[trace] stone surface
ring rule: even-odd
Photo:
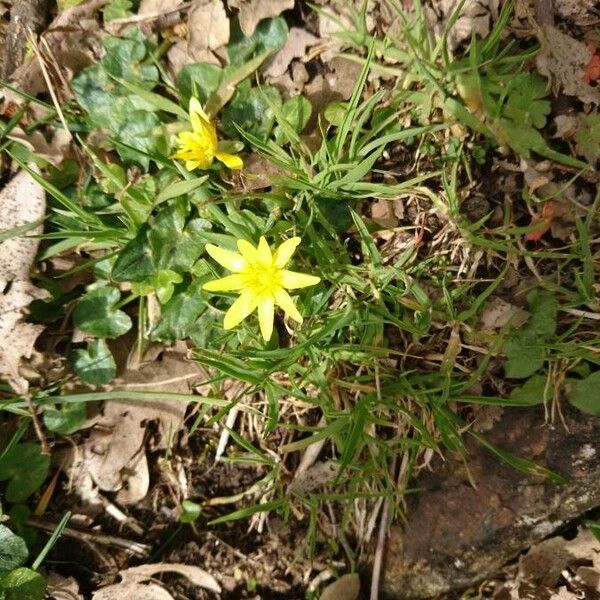
[[[390,535],[384,572],[383,597],[391,600],[426,598],[448,591],[465,588],[491,576],[510,560],[582,513],[600,505],[600,419],[579,412],[569,406],[562,406],[566,427],[560,422],[545,424],[543,409],[506,409],[502,417],[485,436],[489,441],[521,457],[529,459],[568,478],[564,485],[536,475],[524,473],[502,462],[473,439],[468,442],[469,452],[466,464],[458,456],[434,463],[432,472],[416,480],[412,486],[423,491],[408,496],[407,527],[393,529]]]

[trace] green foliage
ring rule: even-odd
[[[106,23],[115,19],[122,18],[132,15],[131,9],[133,8],[133,2],[130,0],[112,0],[104,7],[103,12],[104,20]]]
[[[44,407],[43,419],[45,426],[51,431],[65,435],[71,434],[79,430],[85,422],[86,418],[86,403],[82,402],[72,402],[70,403],[63,403],[57,406],[59,407],[49,406]]]
[[[178,76],[177,83],[184,105],[188,103],[190,98],[195,95],[204,105],[207,102],[210,96],[216,92],[229,72],[227,68],[223,69],[221,67],[207,63],[191,63],[193,64],[184,65]]]
[[[595,164],[600,158],[600,114],[596,113],[591,113],[581,117],[579,126],[575,137],[577,154],[584,156],[590,163]]]
[[[183,523],[192,523],[196,521],[202,514],[201,506],[198,504],[188,499],[187,499],[182,502],[182,512],[179,517],[179,521]]]
[[[207,308],[207,302],[201,291],[203,280],[194,280],[192,281],[184,282],[176,287],[173,296],[163,307],[161,319],[150,335],[150,339],[169,341],[184,339],[192,334],[192,330],[198,319]]]
[[[72,352],[71,360],[75,373],[86,383],[93,385],[103,385],[111,381],[114,377],[116,373],[116,365],[111,352],[106,343],[103,339],[89,341],[86,349],[77,349]]]
[[[137,235],[123,248],[113,267],[111,275],[113,280],[119,282],[134,282],[147,285],[167,286],[162,298],[172,293],[172,283],[177,282],[177,274],[188,273],[203,250],[205,241],[203,234],[213,226],[204,218],[188,218],[191,211],[190,203],[179,197],[158,213],[151,226],[146,225],[140,229]],[[141,288],[136,288],[139,292]]]
[[[183,280],[181,275],[171,270],[160,270],[155,273],[141,282],[137,283],[132,283],[132,292],[141,296],[147,295],[151,293],[155,293],[160,303],[165,304],[170,300],[174,292],[175,284],[181,283]]]
[[[222,117],[223,130],[227,136],[232,138],[238,136],[239,128],[263,141],[269,137],[275,121],[275,114],[273,110],[273,105],[280,107],[282,102],[280,92],[274,86],[264,86],[260,88],[252,88],[247,81],[238,87],[230,103],[223,112]]]
[[[506,342],[503,349],[506,356],[505,371],[507,377],[514,378],[526,378],[538,371],[543,365],[547,355],[547,342],[551,340],[555,332],[558,305],[554,296],[546,292],[534,291],[528,297],[531,316],[526,324],[512,333]]]
[[[17,443],[10,447],[0,458],[0,481],[8,481],[5,494],[6,500],[13,503],[24,501],[42,485],[48,474],[50,462],[50,457],[42,453],[40,445],[33,443]]]
[[[306,126],[311,116],[312,111],[312,107],[309,101],[304,97],[300,95],[292,98],[282,104],[281,111],[286,123],[297,133],[302,132]],[[283,126],[277,125],[274,132],[275,143],[281,144],[293,141],[286,134]]]
[[[274,53],[282,47],[287,39],[289,31],[285,20],[281,17],[261,20],[252,35],[248,37],[244,36],[240,28],[238,19],[234,18],[232,22],[230,42],[228,46],[228,54],[231,65],[238,66],[243,64],[254,56],[267,52]]]
[[[0,600],[44,600],[46,586],[45,581],[42,575],[31,569],[20,567],[10,572],[0,580]]]
[[[600,371],[596,371],[590,375],[580,380],[571,380],[568,385],[569,389],[567,395],[569,402],[582,411],[595,416],[600,416]]]
[[[524,385],[513,390],[510,395],[510,400],[526,406],[535,405],[544,403],[545,397],[547,393],[548,382],[546,377],[542,375],[535,375],[530,377]]]
[[[516,124],[525,124],[540,129],[544,127],[551,109],[550,102],[545,99],[548,94],[546,83],[544,79],[535,73],[520,73],[510,82],[508,94],[501,113]]]
[[[87,111],[89,123],[95,127],[107,129],[124,143],[143,153],[166,154],[167,144],[161,121],[155,113],[157,107],[133,92],[119,81],[138,86],[144,90],[151,90],[158,82],[158,71],[155,66],[149,63],[149,55],[150,45],[138,29],[132,27],[121,37],[106,37],[103,41],[106,52],[100,63],[82,70],[73,80],[72,86],[79,104]],[[138,152],[119,145],[118,150],[125,162],[136,162],[147,168],[150,160]]]
[[[98,337],[114,338],[124,334],[132,328],[132,321],[128,314],[115,307],[122,296],[116,288],[104,285],[90,290],[79,300],[73,314],[73,323],[78,329],[87,334]]]
[[[396,47],[396,37],[377,41],[355,10],[356,32],[339,32],[351,46],[368,46],[356,59],[363,64],[353,96],[311,119],[312,106],[302,95],[284,101],[277,88],[256,84],[255,70],[286,41],[287,27],[283,19],[263,20],[247,40],[234,25],[228,52],[230,64],[223,67],[200,63],[184,66],[175,84],[160,82],[153,45],[136,28],[104,41],[106,53],[100,64],[84,70],[73,81],[78,107],[65,110],[71,126],[85,138],[92,128],[101,128],[111,136],[100,151],[92,140],[83,146],[89,161],[80,174],[67,164],[51,171],[51,183],[40,178],[51,199],[42,260],[76,249],[83,259],[65,277],[84,269],[95,281],[81,295],[81,287],[65,294],[55,281],[42,281],[52,293],[45,320],[59,319],[74,304],[73,326],[93,338],[70,356],[75,373],[88,385],[106,385],[117,369],[104,338],[116,338],[136,327],[136,350],[141,352],[153,341],[187,340],[197,361],[206,368],[215,395],[193,397],[202,406],[195,425],[218,423],[243,397],[260,399],[251,409],[264,437],[257,444],[230,430],[231,452],[222,460],[259,465],[263,478],[253,484],[256,502],[216,519],[213,523],[248,517],[261,510],[287,511],[290,501],[304,503],[313,522],[321,504],[347,500],[341,521],[349,523],[349,506],[397,493],[387,469],[395,456],[406,457],[407,473],[421,458],[422,449],[466,451],[461,432],[468,431],[455,402],[532,406],[550,399],[549,378],[538,371],[553,360],[589,360],[590,349],[573,349],[557,331],[557,308],[579,307],[593,300],[593,257],[586,227],[578,224],[580,240],[561,273],[576,273],[578,292],[548,281],[552,294],[536,290],[528,297],[530,319],[514,332],[508,324],[498,335],[477,331],[477,313],[502,282],[507,270],[486,284],[498,260],[555,260],[553,248],[533,252],[521,245],[523,230],[512,223],[465,224],[461,209],[463,187],[473,184],[469,158],[499,142],[522,154],[551,152],[541,132],[550,109],[540,77],[523,71],[525,56],[499,50],[498,30],[482,42],[473,41],[468,55],[450,61],[442,43],[433,42],[426,27],[405,27],[406,47]],[[202,285],[222,274],[204,252],[207,242],[235,251],[238,238],[256,243],[261,235],[273,246],[296,235],[303,241],[289,268],[320,275],[321,284],[292,293],[305,321],[293,324],[278,309],[274,337],[264,344],[253,315],[233,331],[222,329],[223,316],[233,302],[232,294],[207,294]],[[189,128],[187,103],[196,94],[229,139],[218,142],[261,155],[270,186],[243,188],[254,173],[234,175],[217,163],[196,177],[172,158],[168,135]],[[283,493],[286,474],[280,461],[264,450],[273,430],[287,430],[283,453],[297,452],[326,439],[335,462],[336,478],[326,481],[335,490]],[[387,201],[404,208],[406,198],[419,209],[439,215],[453,250],[426,254],[436,233],[427,220],[414,232],[404,222],[383,232],[368,208]],[[45,426],[64,435],[77,430],[85,418],[85,402],[122,397],[104,391],[63,396],[40,394]],[[507,397],[469,396],[501,349],[506,354],[506,377],[526,380]],[[590,393],[589,369],[570,372],[569,393],[573,403],[597,415]],[[517,468],[550,477],[555,475],[480,439],[498,457]],[[392,62],[374,65],[397,78],[390,90],[368,86],[372,66],[388,54]],[[311,418],[290,422],[280,417],[280,404],[292,397]],[[458,121],[489,141],[468,153],[476,138],[456,139],[449,127]],[[186,500],[180,522],[193,522],[201,516],[197,503]],[[239,381],[240,393],[232,400],[219,386],[230,378]],[[160,399],[164,393],[122,391],[129,399]],[[310,120],[319,124],[307,137],[300,135]],[[397,155],[418,158],[409,168]],[[472,261],[475,248],[487,257]],[[409,229],[409,242],[396,243]],[[126,6],[116,0],[106,10]],[[441,171],[428,170],[432,158]]]
[[[28,550],[24,540],[20,537],[14,534],[9,528],[4,525],[0,524],[0,578],[4,577],[12,571],[23,564],[28,559]]]

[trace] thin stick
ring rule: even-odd
[[[31,30],[28,30],[28,38],[39,64],[43,77],[45,81],[59,119],[61,122],[70,139],[72,139],[72,135],[66,121],[52,83],[44,62],[44,59],[38,47]]]
[[[381,518],[377,544],[373,565],[370,594],[370,600],[379,600],[379,595],[380,581],[389,523],[390,513],[390,500],[387,496],[384,501]],[[392,475],[396,470],[397,456],[393,456],[390,468]]]
[[[85,532],[66,527],[62,531],[61,535],[83,541],[91,544],[95,543],[125,549],[138,556],[144,558],[149,555],[151,548],[149,545],[114,536]],[[30,525],[46,531],[54,531],[58,524],[31,517],[25,522]]]
[[[50,454],[50,449],[45,436],[38,417],[36,412],[36,408],[33,404],[30,393],[26,393],[26,398],[27,404],[30,410],[33,425],[37,436],[40,442],[43,455],[44,454]]]

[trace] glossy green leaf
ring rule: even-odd
[[[531,315],[530,319],[526,324],[527,328],[533,331],[542,338],[548,338],[555,334],[558,309],[558,304],[555,297],[551,294],[543,291],[535,290],[528,296],[529,308]]]
[[[120,126],[116,128],[115,133],[121,142],[148,154],[156,153],[166,155],[168,154],[168,145],[161,122],[156,114],[142,110],[128,111],[128,117],[119,116]],[[147,171],[149,164],[149,158],[137,152],[133,152],[121,145],[118,150],[125,163],[132,162],[139,164]]]
[[[306,126],[310,118],[312,111],[312,106],[308,100],[303,96],[299,95],[288,100],[282,105],[281,110],[283,117],[286,121],[296,133],[300,133]],[[290,141],[287,137],[283,128],[279,124],[275,130],[275,141],[280,144]]]
[[[274,52],[280,49],[285,43],[287,39],[289,31],[285,19],[282,17],[261,20],[252,35],[248,37],[245,37],[239,26],[239,22],[237,18],[232,19],[231,24],[231,33],[230,42],[228,46],[228,52],[231,65],[242,65],[249,59],[255,55],[265,52]]]
[[[21,567],[8,574],[0,580],[0,592],[3,592],[5,600],[42,600],[45,596],[46,584],[44,578],[40,573],[28,568]]]
[[[161,204],[167,200],[192,193],[204,184],[207,180],[209,176],[203,176],[192,179],[179,181],[166,187],[156,198],[155,205]]]
[[[48,406],[44,408],[43,418],[45,426],[51,431],[65,435],[69,435],[79,430],[84,425],[87,416],[86,411],[86,405],[83,403],[66,403],[58,405],[58,407]]]
[[[109,383],[114,377],[116,373],[116,365],[112,354],[106,343],[103,339],[90,340],[86,349],[77,349],[72,352],[71,359],[74,371],[84,382],[93,385],[103,385]]]
[[[148,234],[148,242],[157,268],[161,270],[171,270],[177,272],[188,272],[203,250],[204,246],[204,240],[201,234],[212,227],[207,220],[199,218],[193,219],[186,223],[189,208],[187,202],[179,201],[160,212]]]
[[[12,532],[9,528],[4,525],[0,524],[0,577],[4,576],[24,563],[28,557],[28,550],[24,540]]]
[[[89,291],[80,299],[73,313],[73,322],[75,327],[92,336],[112,338],[118,337],[131,329],[132,323],[131,318],[124,312],[115,308],[120,299],[121,295],[117,289],[107,286],[103,286]]]
[[[156,273],[156,269],[151,248],[147,239],[148,227],[143,227],[132,240],[129,241],[120,252],[114,265],[111,272],[111,278],[117,282],[143,282]]]
[[[323,113],[324,117],[331,125],[338,126],[344,121],[344,117],[348,110],[348,103],[335,101],[329,103],[325,108]]]
[[[261,88],[250,88],[239,86],[237,91],[222,115],[222,123],[223,129],[228,137],[238,137],[239,133],[237,127],[254,135],[263,140],[267,139],[274,125],[275,116],[270,106],[269,101],[278,106],[281,106],[281,96],[278,90],[272,86],[265,86]]]
[[[186,338],[198,318],[206,308],[206,301],[201,292],[202,281],[196,280],[188,284],[182,284],[176,287],[172,297],[163,307],[160,320],[150,334],[150,338],[154,340],[173,341]]]
[[[141,296],[147,295],[151,293],[155,293],[160,303],[163,304],[167,303],[173,295],[175,284],[181,283],[183,279],[181,275],[173,271],[167,270],[161,270],[151,277],[140,283],[132,283],[132,292]]]
[[[149,43],[138,27],[134,27],[127,30],[122,36],[116,37],[110,36],[103,39],[103,44],[106,51],[101,63],[106,72],[116,77],[135,83],[153,87],[158,80],[158,69],[152,64],[143,63],[148,53]]]
[[[206,103],[211,94],[217,91],[224,77],[224,70],[218,66],[207,63],[194,63],[183,66],[179,74],[177,80],[177,86],[179,90],[186,108],[190,98],[195,95],[203,104]]]
[[[20,443],[14,445],[0,460],[0,481],[9,480],[6,490],[5,497],[9,502],[23,502],[42,485],[47,476],[50,463],[50,457],[42,453],[40,445],[33,443]]]

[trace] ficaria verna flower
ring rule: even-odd
[[[231,169],[237,170],[243,168],[243,161],[239,156],[229,153],[223,149],[226,144],[218,142],[215,124],[208,118],[197,98],[191,97],[189,104],[189,115],[192,131],[184,131],[178,134],[177,141],[179,149],[172,157],[180,160],[184,160],[186,169],[191,171],[197,168],[208,169],[215,158]]]
[[[225,329],[234,328],[257,308],[261,333],[266,342],[270,339],[273,331],[274,309],[276,305],[282,308],[286,315],[299,323],[303,320],[292,299],[286,290],[300,289],[317,284],[321,278],[284,269],[301,240],[298,236],[284,242],[272,253],[270,247],[263,236],[256,247],[244,240],[237,240],[239,254],[208,243],[205,249],[213,259],[234,274],[205,283],[202,289],[215,292],[237,291],[241,293],[226,313],[223,325]]]

